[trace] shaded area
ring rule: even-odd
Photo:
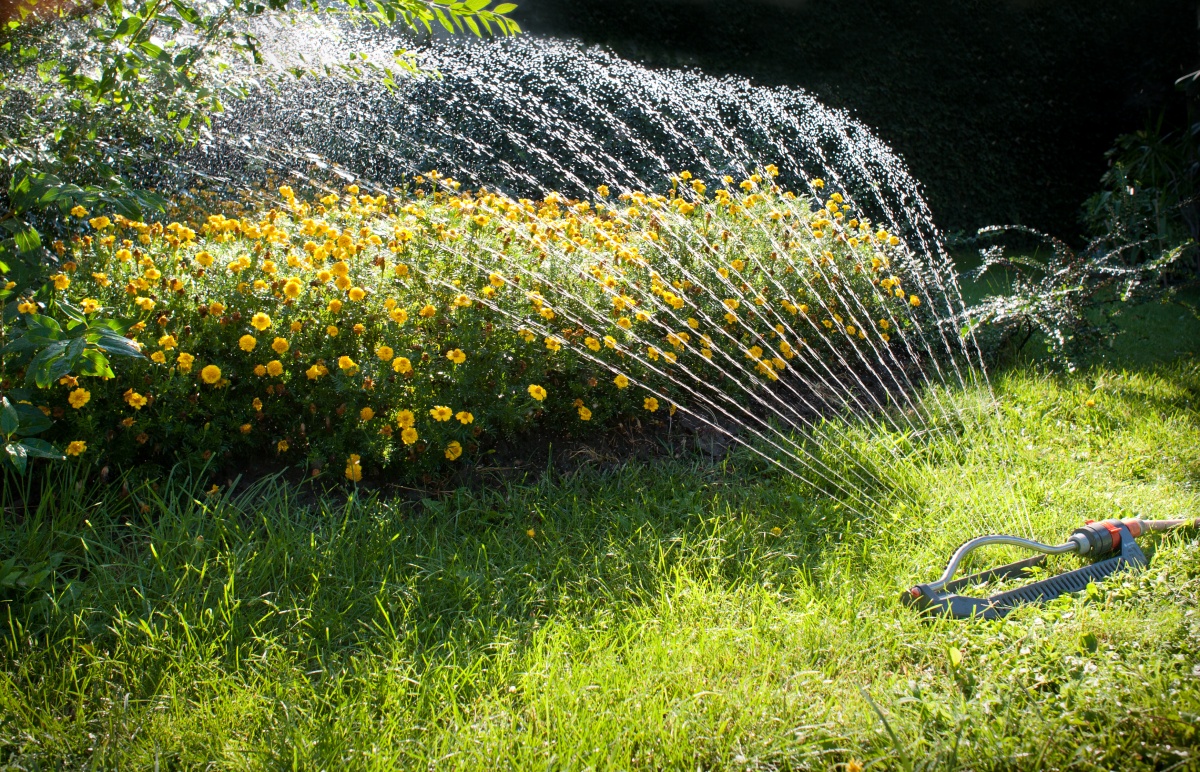
[[[989,224],[1018,222],[1071,237],[1082,201],[1095,190],[1105,167],[1104,153],[1118,134],[1137,129],[1161,109],[1182,110],[1183,101],[1173,90],[1173,80],[1194,69],[1198,42],[1196,4],[1188,0],[1101,0],[1063,3],[1044,0],[935,0],[918,3],[876,0],[834,6],[805,0],[736,3],[713,0],[614,0],[592,3],[526,0],[516,14],[521,24],[533,34],[576,37],[610,47],[620,55],[655,66],[698,67],[711,74],[740,74],[764,84],[800,85],[831,106],[848,108],[902,155],[923,185],[938,222],[947,229],[970,229]]]

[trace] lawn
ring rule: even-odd
[[[923,440],[905,440],[857,427],[848,454],[872,464],[889,483],[873,492],[877,507],[862,513],[742,451],[717,460],[679,453],[602,470],[586,465],[488,489],[402,499],[347,488],[321,497],[272,477],[211,495],[183,473],[154,483],[76,481],[66,466],[19,491],[8,485],[0,551],[0,764],[15,769],[74,768],[694,768],[1184,769],[1195,765],[1200,739],[1200,536],[1195,531],[1141,540],[1153,555],[1150,569],[996,622],[925,621],[896,602],[901,589],[935,577],[962,538],[985,531],[1029,532],[1055,542],[1086,518],[1195,516],[1200,508],[1200,363],[1189,356],[1128,371],[1102,362],[1073,375],[1046,375],[1030,364],[993,377],[996,405],[979,392],[950,395],[958,419]],[[900,441],[900,460],[887,465],[884,448]]]

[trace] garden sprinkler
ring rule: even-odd
[[[941,577],[934,582],[918,585],[903,593],[902,602],[925,612],[960,619],[974,618],[1000,619],[1019,604],[1046,602],[1064,594],[1086,590],[1089,583],[1099,581],[1123,568],[1141,568],[1149,563],[1134,539],[1149,531],[1166,531],[1185,526],[1200,527],[1200,519],[1150,520],[1131,519],[1121,520],[1109,519],[1090,522],[1074,531],[1065,543],[1055,546],[1009,535],[985,535],[966,542],[955,551]],[[1027,577],[1045,560],[1045,555],[1069,554],[1091,557],[1095,561],[1089,565],[984,598],[955,594],[959,590],[975,584],[998,579],[1017,579]],[[1042,554],[951,581],[965,557],[977,548],[993,544],[1004,544],[1022,547]]]

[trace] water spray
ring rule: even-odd
[[[1136,542],[1137,538],[1148,532],[1164,532],[1183,527],[1200,527],[1200,518],[1194,519],[1153,520],[1136,519],[1092,521],[1074,531],[1065,542],[1057,546],[1009,535],[985,535],[967,541],[955,551],[942,575],[934,582],[916,585],[902,594],[902,602],[921,611],[958,619],[1000,619],[1021,604],[1046,602],[1065,594],[1083,591],[1091,583],[1100,581],[1120,570],[1141,568],[1148,565],[1148,560]],[[987,582],[1028,578],[1044,563],[1046,555],[1072,554],[1092,558],[1094,562],[1089,565],[984,598],[958,594],[959,590]],[[964,559],[973,551],[981,547],[996,544],[1011,545],[1042,553],[1038,555],[957,579],[952,579]]]

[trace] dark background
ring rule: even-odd
[[[619,55],[654,67],[696,67],[712,75],[737,74],[763,85],[802,86],[830,105],[849,109],[901,154],[924,189],[939,224],[946,230],[972,230],[986,224],[1023,223],[1069,238],[1078,236],[1080,204],[1097,188],[1106,164],[1104,154],[1117,135],[1139,129],[1166,110],[1168,123],[1183,125],[1184,101],[1173,81],[1197,67],[1199,4],[1194,0],[692,0],[523,0],[514,16],[531,34],[575,38],[609,47]]]

